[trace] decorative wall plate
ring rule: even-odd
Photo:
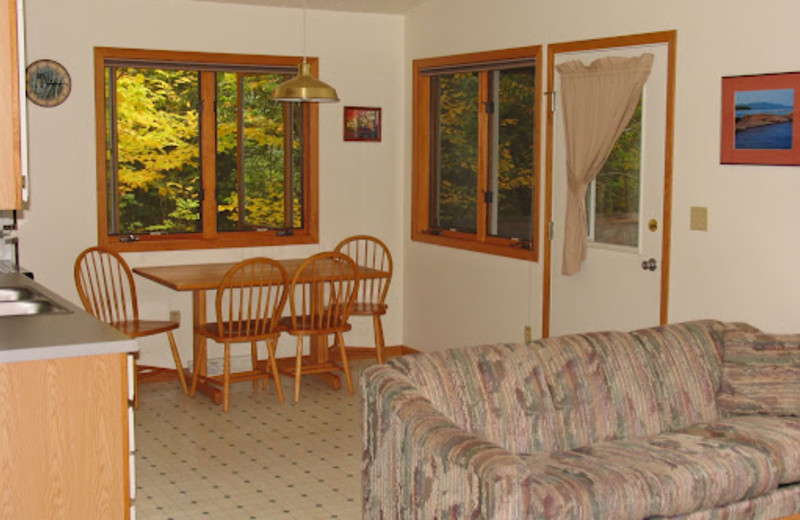
[[[46,59],[35,61],[26,68],[26,85],[27,97],[34,103],[40,106],[47,107],[57,106],[67,99],[71,90],[71,78],[65,67],[56,61]]]

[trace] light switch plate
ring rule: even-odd
[[[707,231],[708,227],[708,207],[690,207],[690,229],[693,230],[703,231]]]

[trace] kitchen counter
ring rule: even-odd
[[[0,317],[0,363],[52,359],[139,351],[137,342],[98,320],[86,312],[40,284],[19,273],[0,274],[0,286],[22,286],[29,287],[52,300],[66,311],[34,315]]]

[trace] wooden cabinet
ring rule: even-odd
[[[0,72],[0,209],[20,209],[22,202],[22,180],[21,163],[20,96],[19,75],[19,53],[17,33],[17,0],[0,0]]]
[[[131,504],[130,453],[132,442],[128,435],[133,429],[128,408],[128,364],[125,352],[35,361],[0,363],[0,519],[125,519],[130,517]]]

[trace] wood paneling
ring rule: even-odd
[[[3,0],[0,9],[0,209],[21,209],[21,180],[20,129],[18,68],[18,57],[16,17],[16,0]]]
[[[128,468],[126,358],[125,353],[72,358],[0,364],[0,518],[61,519],[127,519],[130,504],[128,497]]]

